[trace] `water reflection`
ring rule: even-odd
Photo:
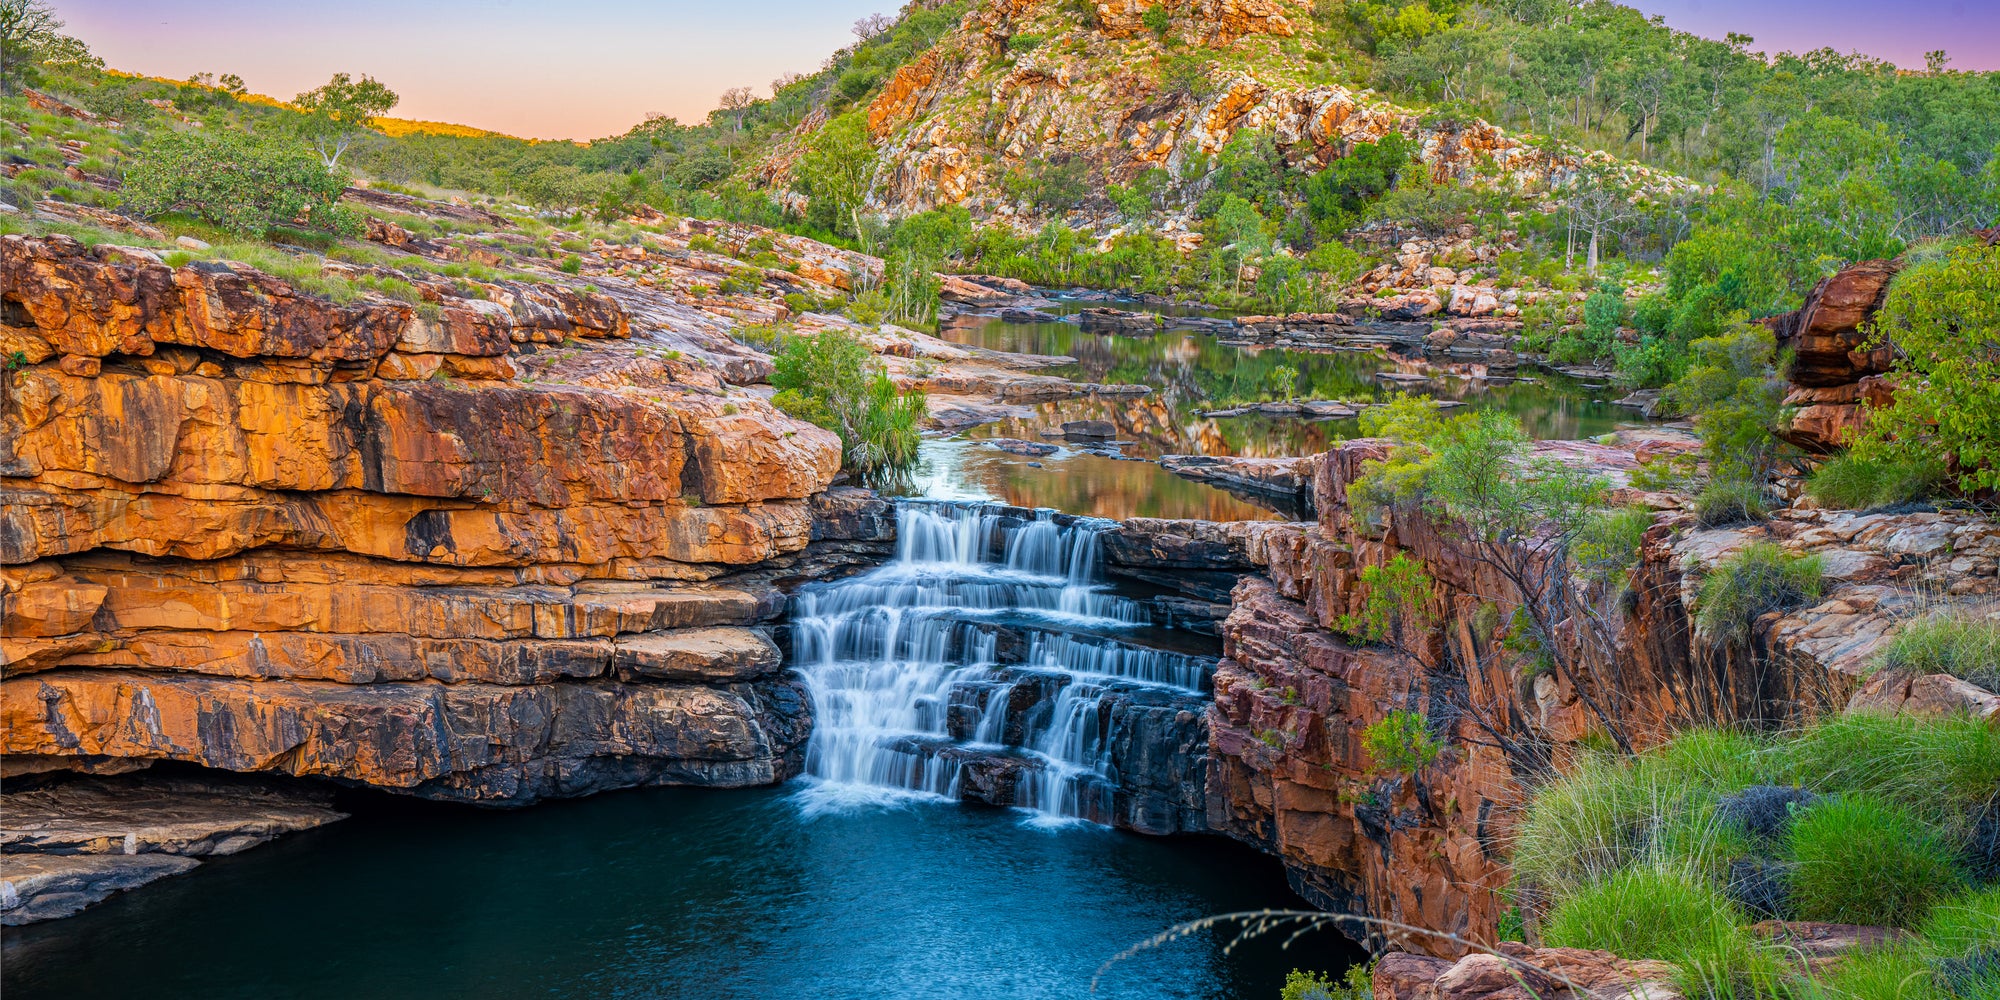
[[[1309,351],[1232,346],[1208,330],[1170,330],[1149,337],[1088,333],[1067,322],[1014,323],[965,317],[940,334],[953,342],[997,350],[1075,357],[1076,363],[1047,371],[1081,381],[1149,385],[1156,391],[1144,397],[1074,399],[1035,405],[1030,416],[1008,418],[926,446],[920,480],[930,495],[986,498],[1115,518],[1141,516],[1249,519],[1277,516],[1215,488],[1181,479],[1149,461],[1168,454],[1250,457],[1293,457],[1313,454],[1360,433],[1357,420],[1266,415],[1208,416],[1213,411],[1286,398],[1380,402],[1405,391],[1511,412],[1538,439],[1576,439],[1602,435],[1634,420],[1632,412],[1610,405],[1606,387],[1586,385],[1558,375],[1535,373],[1524,379],[1447,377],[1407,388],[1376,378],[1385,371],[1435,372],[1415,351],[1369,350]],[[1106,420],[1116,427],[1115,448],[1088,447],[1061,439],[1061,424],[1078,420]],[[1063,444],[1055,455],[1028,458],[981,444],[999,437]],[[1052,312],[1068,312],[1098,303],[1058,302]],[[1283,380],[1296,371],[1289,390]]]

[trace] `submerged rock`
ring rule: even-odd
[[[191,871],[200,864],[193,858],[165,854],[105,855],[0,854],[0,925],[14,926],[70,916],[121,891],[137,888],[162,878]]]

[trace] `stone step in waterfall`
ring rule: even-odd
[[[1201,828],[1199,793],[1206,730],[1202,722],[1217,658],[1148,645],[1145,605],[1116,591],[1104,578],[1100,536],[1112,522],[1055,517],[1044,511],[1028,517],[977,504],[904,500],[897,509],[897,551],[892,561],[862,576],[802,588],[794,597],[789,625],[792,662],[805,678],[815,706],[815,728],[807,751],[808,807],[817,808],[914,796],[975,800],[1028,810],[1038,822],[1088,821],[1162,833]]]

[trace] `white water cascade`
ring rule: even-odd
[[[1112,591],[1103,576],[1100,534],[1109,524],[1081,518],[1062,523],[1045,511],[1028,518],[970,504],[906,501],[898,507],[897,551],[892,561],[862,576],[802,588],[794,597],[790,621],[793,665],[805,676],[816,713],[807,755],[807,809],[815,810],[908,797],[979,798],[1032,811],[1038,821],[1112,822],[1119,780],[1114,750],[1119,724],[1112,697],[1196,698],[1209,682],[1215,660],[1134,643],[1147,623],[1142,605]]]

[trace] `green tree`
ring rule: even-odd
[[[254,237],[275,226],[297,226],[329,232],[347,232],[355,228],[352,216],[337,204],[348,178],[330,171],[309,151],[295,142],[216,126],[187,130],[157,129],[130,161],[123,190],[128,204],[148,214],[183,212],[235,233]]]
[[[371,77],[364,75],[357,81],[343,72],[334,74],[327,84],[296,96],[292,102],[306,115],[305,128],[306,135],[328,171],[338,169],[340,159],[360,132],[368,128],[373,119],[385,114],[399,102],[399,96]]]
[[[2000,246],[1980,246],[1968,243],[1916,263],[1896,279],[1876,319],[1877,332],[1898,347],[1894,405],[1873,411],[1854,451],[1865,457],[1887,457],[1908,464],[1945,456],[1960,488],[1969,491],[2000,488]]]
[[[799,186],[809,199],[806,217],[807,224],[825,231],[854,236],[860,233],[857,215],[871,188],[876,153],[868,138],[865,115],[859,111],[832,119],[807,140],[806,150],[798,161],[795,176]]]
[[[0,0],[0,93],[13,94],[23,84],[29,82],[35,56],[42,47],[60,38],[59,31],[63,23],[43,0]]]

